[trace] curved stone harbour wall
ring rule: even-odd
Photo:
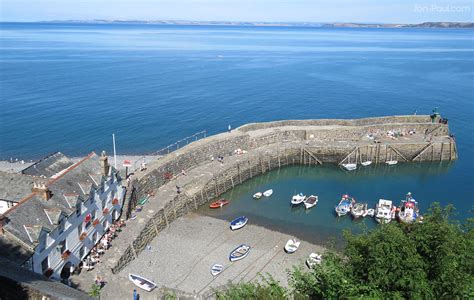
[[[158,198],[151,198],[154,213],[142,224],[131,224],[141,228],[138,235],[123,253],[112,268],[112,272],[117,273],[131,261],[165,228],[175,219],[197,209],[198,207],[248,179],[279,167],[296,164],[340,163],[342,159],[362,160],[372,160],[375,164],[391,159],[402,161],[452,160],[457,158],[455,142],[448,136],[449,130],[446,124],[431,123],[429,116],[401,116],[352,120],[324,120],[284,121],[245,125],[230,133],[223,133],[197,141],[155,162],[149,164],[147,171],[132,181],[128,201],[128,214],[136,205],[138,200],[156,193]],[[387,141],[379,143],[362,140],[369,131],[376,134],[392,130],[413,130],[428,136],[436,137],[434,141],[417,140],[405,142],[393,142]],[[199,176],[189,176],[180,194],[173,193],[176,176],[183,170],[199,170]],[[211,157],[225,156],[225,163],[218,167]],[[249,151],[241,155],[234,155],[234,151],[239,148]],[[163,186],[167,186],[168,193],[157,193]],[[326,126],[336,126],[331,129]]]

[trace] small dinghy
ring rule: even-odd
[[[293,196],[291,202],[291,204],[296,206],[297,205],[301,204],[306,198],[306,196],[301,193],[298,194]]]
[[[342,164],[342,167],[348,171],[356,170],[357,168],[357,164],[353,163],[350,163],[346,164]]]
[[[270,197],[273,193],[273,189],[269,189],[271,190],[268,190],[264,192],[263,191],[263,196],[268,197]]]
[[[311,253],[306,261],[306,265],[311,269],[312,267],[316,265],[321,264],[322,256],[319,254],[315,253]]]
[[[240,260],[246,257],[249,253],[251,247],[247,245],[243,244],[242,244],[236,248],[231,252],[229,256],[229,260],[232,262]]]
[[[308,197],[304,200],[304,202],[305,208],[308,209],[312,208],[314,206],[318,203],[318,196],[312,195]]]
[[[244,216],[242,216],[233,220],[230,224],[231,231],[232,230],[237,230],[243,227],[247,224],[248,220],[248,218]]]
[[[221,199],[217,201],[211,203],[209,207],[213,209],[220,208],[221,208],[225,205],[226,205],[230,203],[229,201],[224,199]]]
[[[140,288],[149,292],[156,288],[156,283],[155,283],[152,281],[141,276],[134,274],[129,274],[129,280],[133,282],[134,284]]]
[[[375,214],[375,209],[372,208],[367,210],[367,214],[369,217],[373,217]]]
[[[213,276],[217,276],[218,275],[224,270],[224,266],[220,264],[214,264],[211,268],[211,273]]]
[[[335,208],[336,213],[338,217],[343,216],[350,212],[353,202],[353,198],[349,197],[349,195],[345,194],[347,195],[343,195],[339,203]]]
[[[361,217],[365,217],[367,214],[367,203],[354,203],[352,206],[351,210],[351,214],[354,219],[357,219]]]
[[[395,165],[399,162],[395,160],[391,160],[384,162],[388,165]]]
[[[296,240],[297,239],[291,239],[289,240],[288,240],[284,248],[287,253],[294,253],[298,248],[301,242]]]
[[[368,166],[372,164],[372,161],[363,161],[365,162],[361,162],[361,165],[365,167],[366,166]]]
[[[260,192],[258,192],[254,194],[253,197],[255,199],[260,199],[261,198],[263,194]]]

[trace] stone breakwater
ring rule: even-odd
[[[396,160],[403,162],[453,160],[457,158],[455,140],[450,137],[448,125],[432,122],[429,116],[392,116],[387,117],[347,120],[301,120],[248,124],[238,128],[229,133],[223,133],[194,142],[158,160],[148,163],[147,170],[136,173],[129,186],[125,211],[127,219],[134,208],[141,199],[148,197],[148,202],[135,221],[130,223],[126,228],[121,242],[114,249],[109,265],[113,273],[118,273],[129,263],[164,229],[175,219],[195,210],[201,205],[248,179],[279,167],[296,164],[304,164],[315,165],[327,163],[359,162],[363,160],[370,160],[376,163],[383,163],[388,160]],[[395,137],[386,136],[388,131],[406,134]],[[245,154],[236,154],[237,149],[246,150]],[[219,156],[224,156],[223,164],[216,160]],[[176,191],[176,184],[182,189],[180,195]],[[368,133],[375,137],[375,141],[368,137]]]

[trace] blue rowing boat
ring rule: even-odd
[[[243,244],[242,244],[236,248],[230,253],[229,258],[229,259],[231,262],[243,259],[244,258],[248,255],[251,247],[247,245]]]
[[[244,216],[241,216],[231,221],[230,226],[231,230],[237,230],[243,227],[247,224],[248,220],[248,218]]]

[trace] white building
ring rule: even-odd
[[[58,279],[69,277],[69,267],[73,264],[77,266],[104,234],[111,224],[120,217],[124,199],[125,191],[116,170],[108,165],[107,157],[104,152],[100,157],[93,153],[75,164],[64,164],[64,157],[61,157],[62,164],[58,164],[58,159],[52,159],[52,164],[44,163],[34,168],[35,176],[27,175],[20,175],[33,178],[30,192],[21,199],[16,206],[10,208],[0,216],[0,246],[7,245],[0,255],[14,255],[15,260],[21,265],[51,278]],[[55,173],[51,173],[54,164],[67,167]],[[21,250],[17,253],[5,253],[5,248]],[[49,177],[41,170],[47,170]]]

